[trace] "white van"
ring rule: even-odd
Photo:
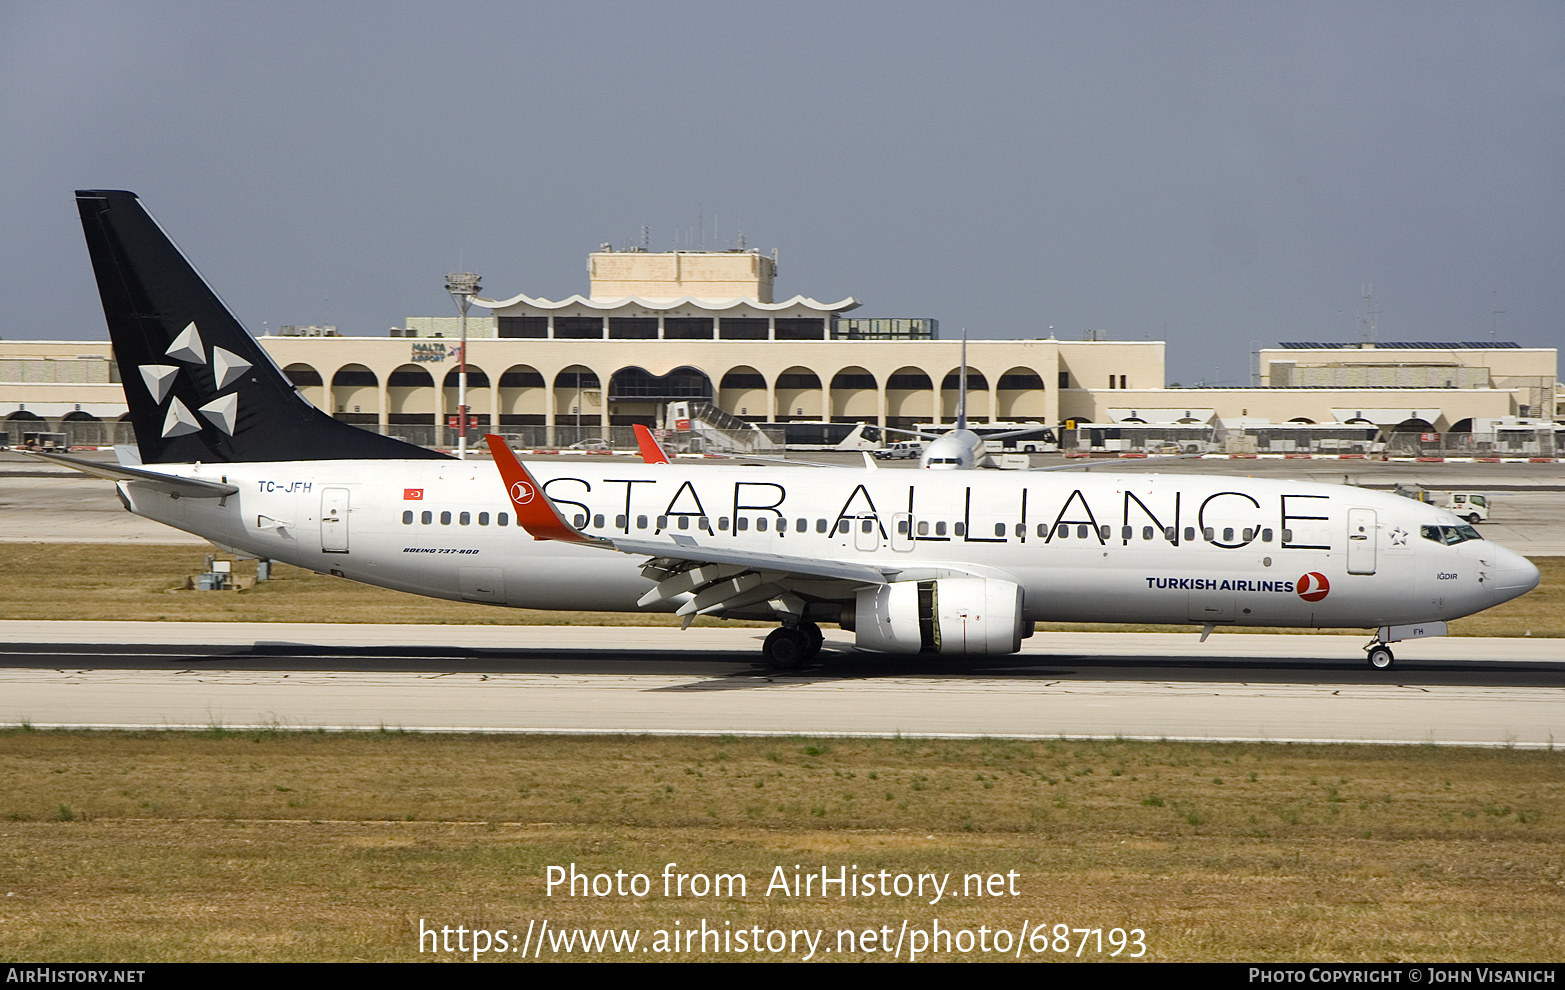
[[[1482,493],[1466,492],[1451,492],[1446,507],[1457,516],[1465,518],[1470,524],[1476,524],[1487,520],[1489,516],[1490,504],[1489,496]]]

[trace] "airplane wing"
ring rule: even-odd
[[[240,489],[230,484],[200,479],[178,477],[154,471],[118,465],[111,465],[63,455],[32,451],[21,452],[69,467],[87,474],[118,481],[132,481],[146,484],[157,491],[181,497],[200,498],[221,498],[237,494]]]
[[[485,435],[520,524],[536,540],[556,540],[650,558],[641,573],[658,584],[638,602],[644,607],[688,592],[694,595],[675,612],[690,622],[696,614],[719,612],[770,601],[788,611],[804,604],[789,588],[795,580],[841,582],[859,586],[887,584],[901,569],[828,559],[797,557],[701,544],[696,538],[681,533],[662,540],[589,535],[571,526],[543,493],[541,486],[498,435]]]

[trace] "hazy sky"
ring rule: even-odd
[[[1160,3],[329,2],[246,4],[2,0],[0,13],[0,335],[8,339],[106,337],[71,192],[82,187],[133,189],[247,324],[334,323],[350,334],[381,334],[410,315],[454,315],[442,276],[473,269],[493,297],[586,292],[585,255],[602,243],[699,246],[746,244],[781,254],[777,297],[859,298],[862,316],[937,317],[946,335],[1075,338],[1100,329],[1112,339],[1167,339],[1169,380],[1246,383],[1253,344],[1358,338],[1363,284],[1373,284],[1381,340],[1501,340],[1565,347],[1565,3],[1546,2]]]

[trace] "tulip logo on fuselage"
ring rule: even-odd
[[[1302,599],[1309,602],[1317,602],[1324,599],[1328,595],[1330,588],[1327,578],[1319,572],[1309,572],[1300,577],[1296,584],[1297,592]]]
[[[510,493],[512,500],[519,505],[524,505],[530,503],[534,496],[534,492],[531,486],[523,481],[517,481],[511,486]]]

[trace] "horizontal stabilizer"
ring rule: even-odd
[[[63,465],[90,475],[120,481],[132,481],[146,484],[155,490],[176,496],[196,498],[221,498],[237,494],[240,490],[234,485],[201,479],[179,477],[149,470],[101,463],[63,455],[40,452],[22,451],[36,457]]]

